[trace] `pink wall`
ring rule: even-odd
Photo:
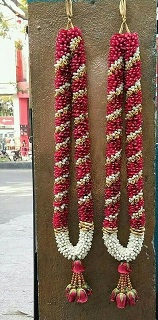
[[[17,82],[22,81],[23,81],[23,69],[22,54],[22,50],[17,49],[17,59],[16,74]]]
[[[29,118],[28,111],[28,98],[19,98],[20,114],[20,139],[21,145],[24,140],[28,146],[28,123],[29,119],[27,118]]]
[[[20,117],[20,143],[22,147],[23,142],[25,142],[28,149],[29,142],[28,140],[29,130],[29,109],[28,105],[29,97],[29,93],[28,88],[29,90],[29,85],[25,80],[24,82],[23,65],[23,51],[18,49],[17,50],[17,61],[16,76],[17,82],[19,103]]]

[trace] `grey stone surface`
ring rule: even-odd
[[[32,169],[32,162],[30,161],[21,161],[13,162],[15,161],[10,161],[8,162],[0,162],[0,169]]]
[[[33,318],[33,220],[32,197],[32,183],[31,170],[0,170],[0,202],[1,206],[0,211],[0,268],[1,272],[0,299],[0,320],[20,320]]]

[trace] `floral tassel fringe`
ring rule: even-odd
[[[124,308],[128,305],[131,306],[135,305],[138,300],[139,300],[137,292],[135,289],[133,289],[130,279],[129,273],[133,270],[130,269],[129,263],[125,262],[122,262],[118,267],[118,271],[120,274],[120,276],[119,281],[117,286],[112,292],[111,296],[111,300],[112,302],[116,302],[118,308]]]
[[[87,284],[84,279],[82,272],[86,271],[85,270],[80,260],[77,260],[73,262],[72,269],[73,273],[71,282],[66,288],[66,295],[69,302],[86,303],[88,300],[88,295],[89,297],[92,293],[92,290]]]

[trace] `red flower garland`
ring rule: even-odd
[[[54,209],[53,224],[55,232],[56,241],[60,252],[69,259],[75,260],[75,267],[81,264],[80,260],[86,256],[91,247],[93,235],[93,208],[91,190],[91,179],[90,172],[91,168],[90,157],[90,142],[89,135],[88,112],[87,84],[86,63],[84,44],[81,32],[77,27],[59,31],[56,42],[55,69],[56,74],[55,77],[55,158],[54,175],[55,179],[54,186]],[[68,230],[68,212],[69,198],[70,176],[71,129],[72,118],[74,121],[73,130],[73,134],[75,142],[75,149],[74,153],[77,185],[78,207],[79,227],[80,229],[79,242],[74,248],[69,241]],[[76,271],[73,264],[73,274],[71,283],[66,290],[67,297],[69,302],[76,301],[82,303],[86,302],[91,291],[85,282],[82,273],[84,269]]]
[[[145,218],[143,192],[143,178],[142,141],[142,96],[140,80],[141,78],[141,65],[139,51],[139,42],[137,33],[126,33],[124,34],[116,34],[112,36],[110,43],[110,49],[108,61],[108,82],[107,93],[108,97],[107,112],[107,118],[106,135],[107,139],[106,154],[106,178],[105,201],[105,217],[103,223],[103,236],[105,244],[108,248],[108,252],[118,260],[123,261],[130,261],[136,258],[141,249],[144,235]],[[118,222],[118,218],[120,211],[120,188],[121,184],[120,177],[122,148],[121,150],[122,122],[122,112],[123,96],[124,92],[126,96],[125,106],[126,128],[126,147],[127,169],[128,212],[130,217],[130,229],[131,233],[129,241],[130,244],[125,248],[120,245],[117,238]],[[138,299],[136,291],[132,287],[129,277],[130,269],[127,263],[122,262],[118,270],[120,274],[120,279],[117,287],[112,294],[111,300],[116,301],[118,308],[124,308],[128,302],[132,306]],[[122,265],[125,266],[126,272],[122,272]]]

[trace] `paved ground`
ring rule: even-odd
[[[0,251],[0,320],[23,320],[33,318],[33,225],[32,192],[32,183],[31,170],[24,169],[22,170],[4,170],[0,170]]]

